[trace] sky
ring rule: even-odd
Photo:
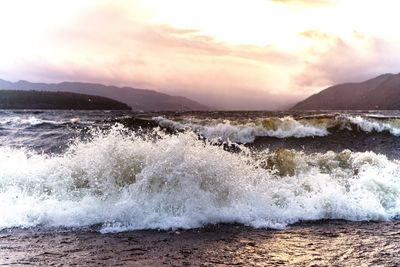
[[[236,0],[158,0],[1,0],[0,5],[0,78],[12,81],[25,80],[41,82],[83,81],[151,89],[170,94],[186,96],[207,105],[222,109],[282,109],[333,84],[365,80],[384,73],[400,73],[400,35],[398,31],[400,0]]]

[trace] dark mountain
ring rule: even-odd
[[[360,83],[346,83],[333,86],[321,91],[298,103],[290,109],[295,110],[376,110],[389,110],[400,109],[400,74],[385,74]]]
[[[117,100],[125,103],[132,107],[133,110],[155,111],[178,110],[207,110],[207,107],[199,103],[184,97],[177,96],[173,96],[151,90],[137,89],[129,87],[106,86],[101,84],[74,82],[65,82],[56,84],[34,83],[25,81],[11,82],[0,79],[0,89],[27,90],[50,91],[58,91],[80,93],[105,97]]]
[[[0,109],[65,109],[88,110],[130,110],[129,106],[123,103],[108,98],[96,96],[81,94],[66,92],[31,91],[13,90],[0,90]]]

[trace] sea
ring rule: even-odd
[[[317,225],[334,225],[329,230],[350,228],[342,235],[353,239],[365,229],[368,233],[390,228],[389,234],[400,235],[400,111],[348,111],[270,112],[265,111],[165,112],[25,110],[0,110],[0,235],[3,241],[20,235],[25,243],[38,233],[95,233],[99,236],[144,232],[174,233],[200,231],[212,227],[213,232],[241,229],[242,240],[246,234],[262,236],[266,233],[290,233],[310,235]],[[395,255],[400,251],[400,246],[389,239],[382,240],[389,257],[388,266],[400,261]],[[11,248],[7,253],[10,265],[15,254]],[[365,266],[374,265],[375,253]],[[291,262],[281,258],[283,264]]]

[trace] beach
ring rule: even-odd
[[[239,225],[212,225],[197,229],[170,231],[151,230],[101,234],[93,230],[41,229],[14,229],[0,232],[0,264],[16,266],[132,266],[221,266],[225,265],[238,266],[398,266],[400,245],[400,222],[349,222],[338,220],[297,223],[283,230],[256,229]]]

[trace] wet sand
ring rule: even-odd
[[[390,222],[356,222],[334,221],[320,221],[316,222],[296,224],[285,230],[275,230],[255,229],[238,225],[215,225],[199,229],[169,232],[163,231],[135,231],[111,234],[103,234],[90,230],[35,229],[13,229],[0,232],[0,265],[25,266],[184,266],[221,266],[225,265],[250,266],[400,266],[400,221]]]

